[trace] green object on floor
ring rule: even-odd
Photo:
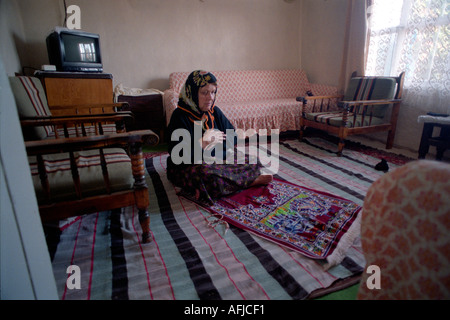
[[[168,145],[165,143],[159,143],[158,145],[154,146],[143,146],[143,148],[142,148],[144,153],[159,152],[167,151],[168,149]]]
[[[357,295],[359,287],[359,283],[349,287],[342,290],[337,291],[318,298],[315,300],[356,300]]]

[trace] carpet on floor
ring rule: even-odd
[[[86,215],[61,223],[61,233],[49,242],[53,269],[60,298],[67,300],[79,299],[126,300],[154,299],[159,300],[240,299],[304,299],[315,298],[353,285],[358,282],[365,265],[359,234],[352,239],[339,262],[330,267],[324,255],[309,256],[295,248],[269,240],[248,229],[225,223],[217,223],[217,217],[208,210],[185,198],[177,195],[177,190],[168,180],[166,174],[167,152],[146,154],[147,181],[151,203],[149,209],[151,220],[151,243],[141,243],[141,231],[136,207],[130,207]],[[359,212],[357,208],[363,205],[364,197],[370,185],[384,173],[373,168],[386,154],[382,151],[363,152],[364,146],[358,146],[359,150],[345,149],[342,157],[337,157],[335,144],[320,138],[308,138],[306,142],[295,140],[280,141],[279,150],[279,169],[275,176],[277,184],[291,186],[298,186],[305,190],[313,190],[318,195],[324,195],[353,205],[351,212]],[[80,267],[80,289],[69,289],[66,284],[69,277],[67,269],[71,264]],[[393,156],[387,160],[390,168],[401,166],[407,159]],[[294,223],[284,225],[285,231],[293,227]]]

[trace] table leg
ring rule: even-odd
[[[431,138],[433,132],[434,124],[432,123],[424,123],[422,135],[420,144],[419,149],[419,159],[424,159],[429,150],[429,144],[428,139]]]
[[[450,126],[442,126],[440,130],[440,134],[439,137],[441,141],[441,142],[438,146],[437,144],[437,149],[436,160],[442,160],[444,152],[448,147],[448,141],[450,141]]]

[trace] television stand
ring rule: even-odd
[[[41,71],[34,73],[41,81],[45,89],[49,108],[53,115],[61,114],[61,111],[52,110],[52,107],[60,106],[81,105],[114,103],[112,74],[102,73],[67,72]]]

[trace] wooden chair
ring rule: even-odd
[[[345,143],[345,139],[350,135],[366,134],[376,132],[388,132],[386,145],[386,149],[392,148],[394,140],[397,122],[402,95],[404,78],[404,71],[397,77],[357,77],[353,74],[345,95],[325,96],[313,96],[297,97],[297,101],[302,102],[302,108],[300,120],[300,140],[302,140],[305,128],[309,127],[325,131],[339,137],[338,148],[337,155],[341,156]]]
[[[85,214],[136,205],[142,230],[142,242],[150,242],[149,196],[145,178],[145,167],[142,149],[143,144],[156,145],[160,139],[152,130],[125,132],[125,121],[134,119],[131,112],[112,112],[123,104],[84,106],[76,106],[73,110],[73,115],[52,116],[48,108],[43,88],[38,78],[28,77],[11,77],[10,81],[17,105],[25,140],[26,149],[42,222],[51,222]],[[105,112],[94,114],[93,109]]]

